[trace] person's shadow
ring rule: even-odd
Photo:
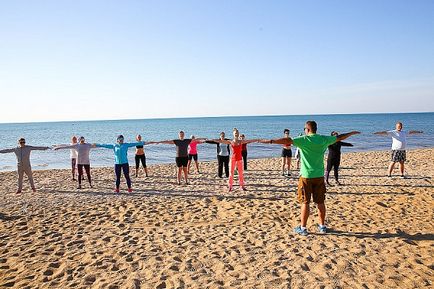
[[[405,242],[412,245],[417,245],[416,241],[434,241],[434,234],[430,233],[425,234],[419,233],[413,234],[409,234],[399,229],[398,228],[396,233],[380,233],[358,232],[351,232],[345,231],[335,230],[331,228],[328,228],[327,234],[317,234],[325,236],[330,235],[350,237],[354,237],[360,239],[371,238],[376,239],[399,238]]]

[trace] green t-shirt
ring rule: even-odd
[[[337,140],[337,136],[325,136],[317,134],[311,134],[309,135],[297,137],[293,139],[293,144],[299,148],[301,157],[301,176],[304,178],[316,178],[324,176],[324,153],[329,145],[334,144]]]

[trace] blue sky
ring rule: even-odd
[[[193,1],[0,1],[0,93],[3,104],[0,122],[211,116],[244,115],[307,114],[434,111],[434,0],[403,1],[202,1]]]

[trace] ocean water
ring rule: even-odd
[[[394,129],[396,121],[404,122],[404,130],[423,130],[423,134],[408,137],[408,148],[434,147],[434,113],[430,113],[372,114],[325,115],[269,116],[223,117],[160,119],[126,120],[94,121],[60,122],[5,124],[0,124],[0,149],[15,147],[20,137],[25,137],[28,145],[45,146],[68,143],[72,135],[84,136],[89,143],[114,143],[118,134],[123,134],[126,142],[135,142],[135,134],[141,134],[145,141],[155,141],[177,139],[179,130],[185,131],[187,137],[193,134],[197,137],[212,138],[218,138],[220,132],[225,130],[227,137],[232,137],[232,129],[236,127],[245,134],[247,139],[256,138],[280,138],[283,134],[283,129],[287,128],[291,130],[291,136],[296,136],[303,131],[305,120],[315,120],[318,124],[318,133],[329,135],[331,131],[346,132],[357,129],[363,133],[352,137],[347,140],[355,145],[350,148],[343,148],[343,151],[389,150],[392,142],[389,137],[372,135],[376,131],[389,130]],[[31,160],[34,169],[70,168],[69,150],[49,151],[32,151]],[[146,145],[145,150],[148,164],[167,163],[174,163],[175,151],[175,145]],[[279,157],[281,150],[280,145],[248,144],[248,158]],[[107,149],[97,148],[92,150],[90,155],[92,167],[113,166],[114,160],[113,152]],[[216,160],[216,145],[202,144],[198,146],[199,160]],[[0,171],[16,170],[16,158],[13,154],[0,154]],[[134,149],[130,148],[129,157],[130,164],[134,164]]]

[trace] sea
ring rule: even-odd
[[[408,148],[425,148],[434,146],[434,112],[425,113],[352,114],[258,116],[256,116],[149,119],[84,121],[18,123],[6,123],[0,124],[0,149],[16,147],[18,138],[24,137],[28,145],[41,146],[50,146],[58,144],[68,144],[72,136],[84,136],[88,143],[114,144],[118,135],[123,134],[126,142],[135,142],[135,136],[140,133],[145,141],[157,141],[178,139],[178,131],[183,130],[187,138],[192,135],[202,138],[218,138],[220,132],[224,131],[227,137],[231,137],[233,128],[238,128],[241,133],[245,134],[246,139],[263,138],[278,138],[283,137],[283,129],[288,128],[293,138],[303,133],[304,123],[308,120],[315,120],[318,124],[318,133],[328,135],[333,131],[343,133],[355,130],[362,131],[360,135],[353,136],[347,140],[355,147],[342,147],[343,151],[368,151],[389,150],[391,146],[391,139],[386,136],[373,135],[375,131],[393,130],[397,121],[403,122],[405,130],[423,130],[423,134],[412,135],[408,139]],[[61,169],[70,167],[69,150],[32,151],[31,160],[33,169]],[[174,145],[161,144],[155,145],[145,145],[147,164],[155,164],[174,163],[176,150]],[[252,143],[248,145],[248,158],[257,158],[280,157],[281,146]],[[113,166],[114,162],[113,150],[96,148],[91,151],[90,156],[92,167]],[[199,144],[198,149],[199,160],[207,161],[216,159],[216,145],[210,144]],[[16,156],[12,153],[0,154],[0,171],[11,171],[16,169]],[[129,159],[130,165],[134,165],[134,147],[129,150]]]

